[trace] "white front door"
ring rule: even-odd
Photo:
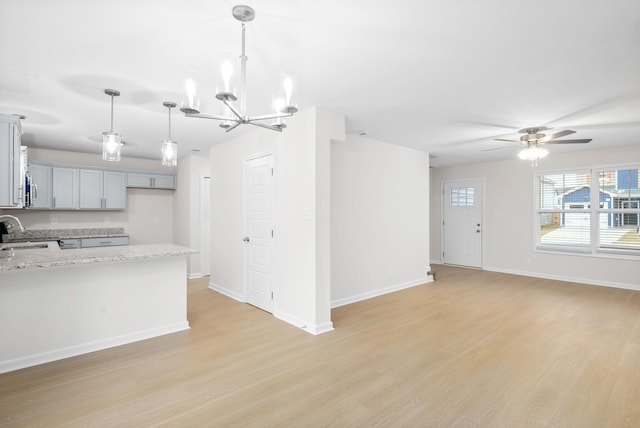
[[[442,227],[443,257],[443,263],[478,268],[482,267],[482,180],[466,180],[464,181],[443,182],[443,223]]]
[[[268,154],[248,159],[245,163],[244,200],[245,235],[243,239],[245,241],[244,260],[245,271],[244,276],[246,299],[248,303],[269,312],[273,312],[273,280],[274,248],[274,195],[273,154]]]

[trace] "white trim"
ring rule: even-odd
[[[335,308],[365,300],[387,294],[404,289],[433,282],[433,277],[431,275],[411,281],[394,285],[380,289],[367,292],[341,299],[335,300],[331,302],[331,308]]]
[[[191,273],[187,275],[188,280],[189,279],[198,279],[203,277],[203,274],[201,273]]]
[[[305,331],[313,335],[317,335],[332,331],[334,330],[331,320],[323,324],[319,325],[309,323],[295,316],[279,310],[275,310],[273,314],[276,318],[288,323]]]
[[[537,272],[532,272],[488,266],[486,266],[483,270],[509,274],[545,279],[577,283],[596,286],[600,286],[640,291],[640,285],[598,280],[587,278],[581,278],[570,276],[546,274]]]
[[[200,259],[200,267],[203,272],[201,276],[211,274],[211,249],[210,240],[211,234],[210,213],[211,205],[210,201],[211,185],[211,179],[210,175],[201,174],[199,182],[199,205],[200,237],[199,241]],[[208,192],[204,191],[208,184]],[[209,238],[209,242],[204,241],[205,238]],[[209,269],[204,269],[206,265]]]
[[[10,360],[0,362],[0,373],[3,373],[67,358],[101,350],[169,334],[190,329],[189,322],[185,321],[169,325],[149,329],[111,338],[84,343],[41,353],[26,356]]]
[[[212,290],[220,293],[237,301],[242,303],[246,303],[246,301],[243,295],[234,291],[228,289],[212,282],[210,282],[208,288]]]

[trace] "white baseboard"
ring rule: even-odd
[[[591,285],[625,289],[640,291],[640,285],[634,284],[621,283],[606,281],[608,282],[586,278],[558,275],[547,274],[538,272],[532,272],[508,269],[490,266],[484,266],[483,270],[516,275],[563,281]]]
[[[203,274],[201,273],[189,273],[187,276],[188,279],[198,279],[203,277]]]
[[[244,296],[234,291],[228,289],[212,282],[210,282],[208,288],[240,302],[245,303],[246,303]]]
[[[84,354],[118,346],[168,334],[190,329],[188,321],[173,324],[141,331],[125,335],[81,344],[37,354],[30,355],[10,360],[0,361],[0,373],[3,373],[50,362]]]
[[[404,289],[428,283],[433,282],[433,277],[430,275],[422,278],[407,282],[390,286],[380,289],[370,291],[356,295],[332,301],[331,304],[331,308],[335,308],[349,304],[379,296]]]
[[[299,318],[285,312],[277,310],[272,314],[277,318],[281,320],[299,328],[313,335],[317,335],[332,331],[334,330],[332,322],[330,321],[320,325],[309,323]]]

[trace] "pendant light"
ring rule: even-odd
[[[112,89],[105,89],[104,92],[111,97],[111,127],[109,132],[103,132],[102,144],[103,150],[102,158],[106,161],[120,161],[122,143],[120,134],[113,132],[113,108],[114,102],[113,98],[120,95],[119,91]]]
[[[167,107],[169,112],[168,131],[169,129],[169,138],[162,140],[162,166],[177,166],[177,142],[171,139],[171,108],[177,107],[175,102],[163,102],[163,106]]]

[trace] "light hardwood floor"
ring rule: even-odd
[[[438,281],[332,310],[335,332],[313,337],[253,307],[236,302],[206,288],[206,279],[189,282],[189,318],[192,330],[0,375],[0,426],[158,426],[353,427],[484,426],[507,427],[544,426],[609,427],[640,427],[640,292],[539,279],[435,265]]]

